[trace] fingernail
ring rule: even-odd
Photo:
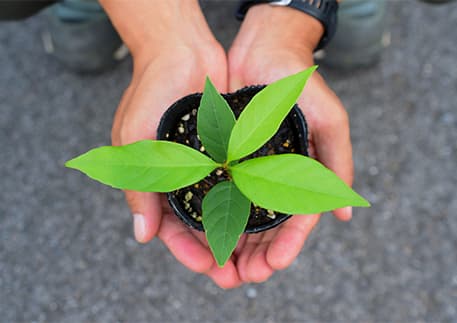
[[[349,207],[345,207],[344,210],[346,214],[347,219],[348,221],[351,220],[352,216],[352,207],[348,206]]]
[[[143,215],[138,213],[134,213],[136,214],[133,214],[134,222],[134,231],[135,239],[139,242],[144,242],[145,240],[146,230],[146,226],[145,219]]]

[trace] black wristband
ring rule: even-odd
[[[338,4],[336,0],[241,0],[236,15],[237,19],[243,20],[250,7],[254,5],[268,3],[274,5],[291,7],[307,14],[315,18],[321,22],[324,27],[324,33],[316,49],[317,50],[325,47],[334,35],[336,31],[337,21],[337,16]]]

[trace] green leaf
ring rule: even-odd
[[[218,162],[222,163],[226,161],[227,157],[227,153],[228,143],[232,129],[235,123],[235,117],[233,112],[224,98],[219,93],[211,82],[209,78],[206,79],[205,87],[198,111],[197,120],[197,128],[200,139],[203,145],[211,157],[212,157]]]
[[[124,146],[107,146],[96,148],[69,161],[65,165],[70,168],[78,169],[93,179],[116,188],[147,192],[169,192],[192,184],[202,179],[219,165],[193,148],[172,142],[164,141],[144,140]]]
[[[229,258],[234,250],[241,235],[244,231],[247,224],[250,212],[250,202],[238,189],[232,182],[226,181],[217,184],[207,193],[203,200],[202,207],[203,214],[202,219],[208,242],[218,265],[222,267]]]
[[[264,208],[288,214],[311,214],[324,212],[347,206],[360,206],[366,207],[370,205],[364,198],[359,195],[343,182],[338,176],[318,162],[305,156],[294,154],[281,154],[251,159],[234,166],[231,170],[234,182],[244,195],[256,204]]]
[[[317,66],[314,66],[301,72],[279,80],[269,85],[255,95],[242,112],[235,125],[232,131],[228,147],[228,161],[236,160],[246,156],[255,151],[268,141],[278,130],[282,122],[295,104],[301,93],[308,79]]]

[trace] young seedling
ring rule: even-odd
[[[368,207],[369,203],[349,187],[331,171],[315,160],[298,154],[280,154],[239,161],[261,147],[275,134],[300,95],[308,79],[316,68],[316,66],[272,83],[256,94],[243,110],[237,120],[228,104],[207,78],[197,117],[197,131],[204,147],[211,158],[193,148],[169,141],[145,140],[123,146],[107,146],[96,148],[67,162],[66,167],[77,169],[98,181],[116,188],[147,192],[170,192],[197,183],[218,168],[223,168],[229,175],[228,179],[213,186],[202,201],[202,221],[209,245],[219,266],[223,266],[231,255],[247,225],[252,203],[266,209],[287,214],[315,214],[347,206]]]

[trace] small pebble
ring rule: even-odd
[[[197,217],[197,213],[196,212],[192,212],[191,215],[195,220]]]
[[[188,114],[184,115],[181,119],[181,120],[186,121],[188,121],[190,118],[190,114]]]
[[[203,146],[200,147],[200,152],[204,152],[205,151],[205,147]]]
[[[178,128],[178,132],[181,134],[182,134],[186,131],[185,130],[183,126],[179,126]]]
[[[276,213],[275,215],[274,211],[270,210],[267,210],[267,217],[272,218],[270,219],[275,219],[276,217]]]
[[[246,291],[246,295],[247,297],[252,299],[257,297],[257,293],[256,289],[252,288],[248,288]]]
[[[431,75],[433,71],[433,67],[432,64],[428,63],[427,63],[423,65],[423,71],[425,75],[429,76]]]
[[[191,200],[193,196],[193,193],[190,191],[186,193],[184,199],[185,197],[185,201],[187,202]]]
[[[457,286],[457,275],[455,275],[452,280],[452,285]]]
[[[375,166],[370,166],[368,171],[371,176],[375,176],[379,174],[379,171],[377,167]]]
[[[169,133],[166,133],[165,136],[165,138],[169,138]]]
[[[216,175],[219,176],[221,176],[223,174],[223,170],[219,169],[216,170]]]
[[[192,112],[192,114],[194,117],[197,113],[197,109],[193,109]]]
[[[447,124],[452,124],[454,122],[455,118],[453,114],[451,113],[445,113],[441,116],[440,120],[442,123]]]
[[[200,216],[196,216],[195,220],[196,218],[196,221],[201,222],[202,221],[202,217]]]

